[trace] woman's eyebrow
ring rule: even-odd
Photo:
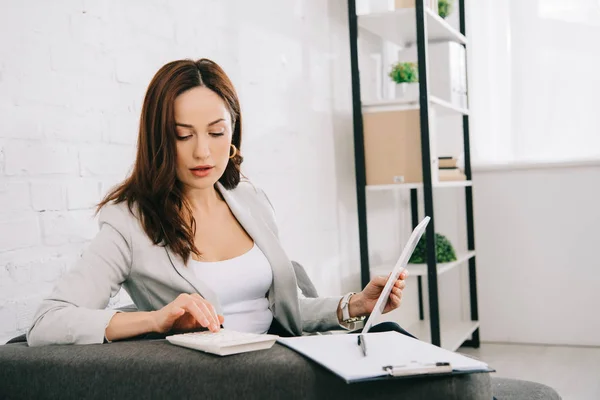
[[[176,122],[175,125],[178,126],[186,128],[194,129],[194,126],[189,124],[180,123]],[[221,118],[209,123],[207,126],[209,127],[225,120],[224,118]]]
[[[225,120],[224,118],[219,118],[221,119],[218,119],[208,124],[207,126],[209,126],[209,127],[218,123],[222,121],[226,121]]]

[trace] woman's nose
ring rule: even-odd
[[[196,144],[194,150],[194,157],[200,159],[205,159],[209,157],[210,155],[210,151],[209,147],[208,142],[205,138],[199,137],[196,142]]]

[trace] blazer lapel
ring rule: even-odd
[[[226,189],[218,182],[217,187],[235,217],[264,254],[271,266],[273,273],[273,283],[269,291],[269,299],[274,315],[281,324],[292,333],[301,334],[302,326],[297,295],[297,288],[296,279],[291,262],[288,258],[277,237],[260,216],[255,217],[248,205],[252,205],[252,199],[240,199],[245,202],[238,201],[238,195],[234,192]]]

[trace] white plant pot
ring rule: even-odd
[[[399,100],[412,101],[418,101],[419,97],[419,82],[412,82],[408,83],[406,82],[404,83],[400,83],[395,85],[395,98]]]

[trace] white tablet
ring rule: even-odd
[[[397,262],[383,289],[373,310],[368,319],[366,321],[362,333],[367,333],[377,319],[382,314],[392,289],[401,272],[405,269],[411,256],[414,251],[430,220],[430,217],[425,217],[415,228],[412,233]]]

